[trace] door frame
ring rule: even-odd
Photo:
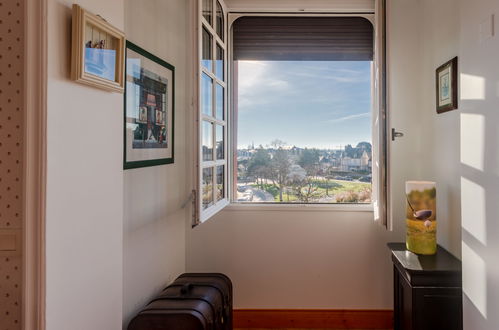
[[[25,11],[24,68],[24,139],[23,182],[24,186],[23,193],[24,224],[23,237],[23,288],[22,329],[27,330],[45,330],[45,223],[46,179],[46,145],[47,89],[47,0],[25,0],[24,7]]]

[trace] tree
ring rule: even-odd
[[[345,146],[345,154],[346,156],[351,158],[355,158],[355,149],[349,144]]]
[[[319,151],[316,149],[306,149],[308,148],[304,149],[299,158],[297,163],[304,169],[305,169],[307,173],[309,176],[313,176],[317,175],[319,168],[319,162],[320,158]]]
[[[263,190],[263,179],[267,177],[271,159],[269,154],[267,150],[261,146],[252,156],[248,162],[247,172],[249,176],[254,176],[258,185],[258,180],[260,177],[260,186]]]
[[[283,191],[287,182],[287,178],[291,164],[288,152],[282,148],[278,148],[275,152],[270,163],[270,177],[274,186],[279,190],[279,199],[282,203],[283,199]]]
[[[287,143],[279,139],[275,139],[270,142],[270,146],[277,150],[285,146]]]
[[[360,154],[361,156],[365,150],[370,157],[372,151],[372,147],[371,143],[367,142],[359,142],[356,147],[359,150]]]
[[[291,165],[288,176],[288,182],[290,183],[295,194],[300,201],[307,203],[314,197],[318,197],[317,190],[318,192],[318,187],[314,183],[311,177],[307,175],[307,171],[299,165]]]

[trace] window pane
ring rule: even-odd
[[[224,120],[224,89],[221,85],[217,84],[216,87],[216,118],[220,120]]]
[[[202,59],[201,61],[203,66],[211,72],[212,70],[212,37],[210,33],[205,29],[203,27],[202,38]]]
[[[202,180],[202,199],[203,209],[205,209],[212,205],[213,205],[213,168],[211,167],[209,168],[205,168],[203,169]]]
[[[215,71],[216,69],[216,74],[217,78],[223,81],[224,79],[224,51],[222,47],[219,47],[221,46],[217,44],[216,55],[216,66]]]
[[[221,166],[217,166],[216,169],[216,187],[217,201],[221,200],[225,197],[224,182],[224,167],[223,165]]]
[[[238,68],[237,161],[237,200],[244,202],[323,203],[371,203],[372,156],[371,133],[371,61],[252,61],[237,61]]]
[[[208,21],[211,26],[212,24],[212,20],[213,4],[212,0],[203,0],[202,8],[203,12],[203,17]]]
[[[218,1],[217,2],[216,22],[216,30],[219,37],[223,40],[224,40],[224,34],[223,36],[224,27],[224,23],[223,12],[222,7]]]
[[[213,106],[212,101],[212,86],[213,82],[211,78],[203,72],[202,76],[201,97],[201,99],[202,113],[211,116],[213,116],[212,107]]]
[[[216,154],[217,160],[225,159],[224,158],[224,127],[220,125],[216,125]]]
[[[213,124],[209,122],[205,121],[203,121],[202,132],[202,142],[203,140],[202,147],[203,161],[212,161],[213,159]]]

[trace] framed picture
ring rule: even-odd
[[[152,166],[173,163],[174,159],[174,78],[175,70],[173,66],[129,41],[126,41],[125,77],[124,142],[124,169]]]
[[[78,4],[73,4],[72,21],[72,47],[71,78],[75,81],[110,91],[123,92],[124,88],[124,52],[125,40],[124,33],[110,24],[99,16],[90,13],[82,8]]]
[[[457,109],[458,105],[458,58],[456,57],[442,65],[436,69],[436,107],[437,113],[441,113],[452,110]]]

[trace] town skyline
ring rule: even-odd
[[[308,149],[315,149],[321,151],[339,151],[344,150],[347,146],[356,147],[362,143],[367,143],[372,146],[371,141],[366,140],[362,140],[357,142],[342,144],[338,144],[334,147],[329,147],[305,146],[287,143],[278,139],[273,139],[280,141],[284,143],[281,147],[287,149],[291,148]],[[252,143],[246,146],[238,145],[237,150],[244,150],[259,149],[261,146],[265,149],[270,149],[274,148],[269,142],[264,144],[260,144]]]

